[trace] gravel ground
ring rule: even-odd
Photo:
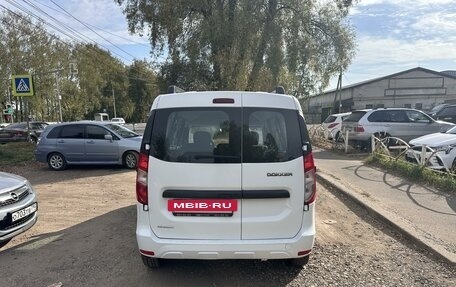
[[[192,260],[168,261],[160,270],[148,270],[142,263],[137,251],[134,232],[136,221],[134,186],[135,172],[118,168],[105,167],[91,168],[74,168],[61,172],[54,172],[41,165],[31,166],[15,171],[27,177],[36,188],[40,202],[40,220],[32,229],[16,238],[0,251],[0,286],[50,286],[55,283],[62,286],[452,286],[456,284],[456,267],[440,262],[430,254],[418,248],[382,223],[373,218],[363,209],[342,196],[322,186],[318,186],[317,213],[317,233],[316,244],[308,265],[301,269],[288,266],[281,261],[198,261]]]

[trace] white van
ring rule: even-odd
[[[94,118],[95,121],[109,121],[109,115],[106,113],[95,113]]]
[[[287,259],[291,263],[302,266],[307,263],[315,239],[315,216],[314,209],[316,193],[315,167],[307,129],[299,102],[292,96],[280,94],[259,92],[190,92],[160,95],[154,101],[144,134],[138,163],[136,188],[137,198],[137,226],[136,233],[139,250],[145,265],[156,269],[164,259]]]

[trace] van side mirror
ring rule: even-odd
[[[103,137],[107,140],[112,141],[113,139],[112,135],[108,134],[110,135],[106,135]]]

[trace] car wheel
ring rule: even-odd
[[[456,175],[456,157],[453,161],[452,166],[450,170],[451,173],[455,173]]]
[[[341,132],[339,130],[335,136],[335,141],[338,142],[344,142],[344,138],[341,136]]]
[[[34,144],[37,144],[37,138],[33,136],[30,136],[29,141]]]
[[[160,268],[162,264],[162,260],[158,258],[154,258],[142,255],[141,254],[142,260],[144,265],[150,268],[155,269]]]
[[[53,153],[49,155],[48,160],[48,165],[50,169],[55,170],[64,170],[66,167],[66,161],[63,155],[59,153]]]
[[[135,152],[131,151],[124,153],[123,163],[125,167],[132,169],[136,168],[138,160],[138,154]]]
[[[296,258],[291,259],[287,259],[287,263],[289,266],[298,267],[302,267],[306,265],[308,263],[310,255],[307,255],[307,256]]]

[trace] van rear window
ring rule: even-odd
[[[297,111],[281,109],[249,108],[184,108],[160,109],[155,111],[151,137],[151,155],[158,159],[171,162],[208,163],[236,163],[277,162],[288,161],[302,156],[301,137]],[[243,118],[244,124],[240,125]]]
[[[171,162],[214,163],[241,163],[241,140],[240,136],[241,132],[240,122],[241,116],[241,110],[237,108],[179,108],[177,109],[161,109],[155,111],[155,115],[151,138],[151,155],[159,159]]]

